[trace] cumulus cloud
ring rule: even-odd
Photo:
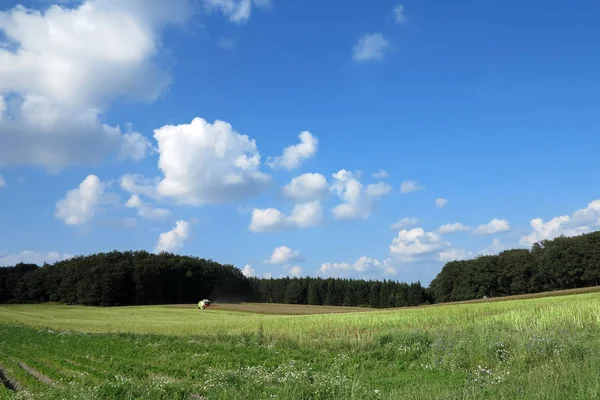
[[[414,217],[404,217],[399,220],[393,224],[391,225],[391,229],[395,230],[399,230],[419,223],[418,219]]]
[[[134,194],[143,195],[151,198],[155,198],[159,197],[156,191],[156,188],[161,178],[149,179],[139,174],[126,174],[121,177],[119,182],[122,189],[130,193]]]
[[[246,264],[244,268],[242,270],[242,274],[247,277],[255,276],[255,270],[250,264]]]
[[[322,212],[322,206],[319,201],[314,201],[295,205],[291,214],[287,216],[279,210],[275,208],[259,209],[253,208],[251,222],[248,228],[253,232],[271,232],[291,228],[305,228],[319,225],[322,221],[323,217]]]
[[[377,259],[362,256],[352,264],[344,262],[340,263],[323,263],[318,271],[324,275],[333,276],[346,276],[349,274],[374,274],[378,275],[382,274],[387,275],[392,275],[396,274],[396,270],[391,265],[391,260],[380,261]]]
[[[453,249],[448,249],[444,250],[437,254],[438,260],[444,262],[457,261],[469,259],[474,257],[474,254],[472,252],[468,252],[463,249],[451,248]]]
[[[388,184],[381,182],[369,185],[365,188],[358,180],[355,173],[342,169],[333,175],[334,181],[332,189],[342,201],[342,203],[334,207],[331,211],[335,218],[340,219],[368,219],[372,213],[378,199],[384,195],[390,192],[391,188]]]
[[[154,220],[163,219],[171,216],[171,212],[167,209],[154,207],[150,204],[144,203],[138,195],[134,193],[130,198],[125,204],[126,207],[131,208],[137,209],[138,215],[144,218]]]
[[[506,246],[502,244],[500,240],[496,238],[494,238],[491,245],[488,246],[480,250],[479,254],[484,255],[494,255],[499,253],[505,250]]]
[[[96,175],[91,174],[84,179],[77,188],[68,191],[65,197],[56,203],[55,217],[61,219],[68,225],[82,225],[92,220],[97,212],[101,209],[102,205],[113,203],[119,199],[115,195],[105,192],[106,186]]]
[[[6,182],[5,180],[2,176],[1,174],[0,176],[0,187],[2,187],[6,186]]]
[[[393,11],[394,11],[395,20],[398,24],[402,24],[406,22],[407,20],[407,15],[406,17],[404,6],[401,4],[399,4],[394,7]]]
[[[305,173],[305,174],[292,178],[291,182],[284,186],[282,192],[285,197],[296,202],[306,202],[320,200],[326,197],[329,192],[329,187],[326,179],[322,174],[316,173]]]
[[[379,171],[375,173],[373,173],[373,178],[378,179],[382,179],[386,178],[390,176],[388,172],[382,169],[379,169]]]
[[[382,182],[380,182],[373,184],[369,184],[366,189],[366,193],[368,197],[375,198],[381,197],[382,196],[390,192],[391,190],[391,186],[386,183]]]
[[[5,117],[0,119],[0,165],[41,165],[55,172],[68,165],[97,163],[110,155],[140,160],[151,146],[143,135],[103,123],[101,118],[113,99],[126,97],[136,101],[153,101],[165,91],[171,81],[170,76],[157,62],[161,32],[166,25],[183,23],[190,14],[187,0],[170,1],[152,0],[141,2],[102,0],[88,0],[72,8],[52,6],[43,11],[30,10],[20,6],[0,13],[0,31],[5,35],[8,45],[0,48],[0,95],[3,99]]]
[[[280,168],[288,170],[299,168],[304,161],[314,156],[318,149],[318,139],[308,131],[304,131],[299,134],[300,143],[285,148],[281,156],[273,157],[269,157],[267,160],[267,165],[273,169],[278,169]]]
[[[424,189],[424,186],[420,185],[418,182],[411,180],[407,181],[403,181],[401,185],[401,189],[400,187],[402,193],[409,193],[420,190]]]
[[[302,267],[300,266],[293,266],[289,268],[288,269],[288,276],[295,277],[299,277],[302,275],[303,271]]]
[[[511,230],[511,226],[509,222],[503,219],[494,218],[487,224],[480,225],[474,230],[474,234],[483,235],[495,234],[498,233],[507,232]]]
[[[553,218],[547,222],[540,218],[536,218],[531,220],[530,224],[533,230],[530,234],[521,237],[520,244],[530,246],[537,242],[544,240],[550,240],[562,235],[567,236],[574,236],[590,232],[600,227],[600,199],[591,202],[584,208],[575,211],[571,216],[565,215]]]
[[[304,258],[297,250],[293,250],[286,246],[280,246],[275,249],[272,254],[270,259],[265,261],[266,263],[275,264],[284,264],[296,262],[300,262],[304,260]]]
[[[158,143],[159,159],[158,166],[165,176],[157,185],[157,191],[159,195],[172,198],[181,204],[197,205],[206,204],[217,204],[235,201],[262,192],[270,182],[270,176],[260,171],[260,156],[255,141],[234,131],[229,123],[217,120],[212,124],[201,118],[194,118],[190,124],[164,126],[154,131],[154,136]]]
[[[463,223],[451,223],[443,225],[438,228],[438,232],[441,234],[445,234],[457,232],[466,231],[470,229],[468,226],[461,224]]]
[[[242,23],[246,21],[250,18],[253,7],[264,8],[269,6],[271,0],[204,0],[204,4],[208,10],[217,10],[221,12],[233,22],[238,23]]]
[[[27,250],[19,253],[4,255],[0,252],[0,267],[5,266],[13,266],[19,263],[30,263],[42,266],[45,262],[50,264],[75,257],[69,254],[61,254],[57,252],[41,253]]]
[[[440,208],[444,208],[448,203],[448,200],[443,198],[439,198],[435,200],[436,207]]]
[[[156,244],[155,249],[155,253],[166,252],[174,252],[180,250],[189,236],[191,228],[191,226],[189,222],[182,220],[177,220],[174,228],[167,232],[161,233]]]
[[[440,248],[446,245],[435,232],[426,232],[421,227],[408,230],[404,229],[399,231],[397,236],[393,240],[389,250],[391,255],[401,261],[413,261],[419,257],[425,256],[440,250]]]
[[[389,43],[381,33],[374,33],[372,34],[363,34],[359,39],[353,49],[353,59],[358,62],[381,60],[390,47]]]

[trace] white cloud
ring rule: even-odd
[[[288,275],[292,277],[299,277],[302,275],[303,271],[302,267],[300,266],[293,266],[288,269]]]
[[[292,178],[291,182],[283,187],[282,193],[286,197],[297,202],[305,202],[324,199],[329,192],[329,187],[326,179],[322,174],[316,173],[305,173],[305,174]]]
[[[164,175],[157,188],[159,195],[173,198],[180,203],[194,205],[226,203],[260,193],[270,183],[270,176],[260,171],[260,156],[254,140],[236,132],[229,123],[218,120],[211,124],[201,118],[194,118],[191,123],[174,126],[170,125],[164,126],[154,131],[154,136],[158,143],[159,159],[158,164]]]
[[[269,232],[281,230],[289,228],[305,228],[319,225],[322,221],[322,207],[319,201],[314,201],[295,205],[291,214],[288,217],[276,208],[258,209],[253,209],[251,222],[248,228],[253,232]]]
[[[391,188],[388,184],[381,182],[369,185],[365,188],[357,179],[356,175],[344,169],[343,169],[332,175],[335,181],[332,186],[333,190],[343,202],[332,209],[331,211],[335,218],[340,219],[365,219],[369,218],[378,199],[389,192]]]
[[[404,193],[408,193],[424,189],[425,187],[421,185],[418,182],[410,180],[402,182],[401,187],[401,192]]]
[[[253,232],[263,232],[274,231],[282,229],[287,225],[286,216],[277,209],[275,208],[259,209],[255,208],[252,212],[251,222],[248,228]]]
[[[435,200],[436,207],[440,208],[444,208],[448,203],[448,200],[443,198],[439,198]]]
[[[319,225],[322,221],[322,207],[319,201],[312,201],[314,202],[309,202],[295,205],[293,209],[292,214],[288,217],[289,223],[292,226],[304,228],[305,227],[310,227]]]
[[[151,198],[155,198],[159,197],[156,191],[156,187],[160,181],[160,178],[153,179],[149,179],[139,174],[124,174],[120,179],[120,185],[122,189],[130,193],[135,194],[139,194],[144,195]]]
[[[394,13],[395,19],[397,23],[401,24],[407,21],[407,19],[404,8],[403,4],[399,4],[394,7]]]
[[[500,233],[509,231],[511,230],[511,226],[509,222],[503,219],[494,218],[487,224],[480,225],[475,229],[474,234],[485,235]]]
[[[113,194],[105,193],[106,184],[101,182],[99,178],[95,175],[91,174],[84,179],[77,188],[68,191],[65,197],[56,203],[55,217],[61,219],[68,225],[82,225],[92,220],[98,210],[100,210],[102,205],[114,202],[116,199]]]
[[[419,223],[418,219],[414,217],[404,217],[399,220],[393,224],[391,225],[391,229],[398,230],[405,228],[409,226],[415,225]]]
[[[270,272],[266,272],[262,274],[262,278],[267,279],[271,279],[272,277],[272,273]]]
[[[367,196],[371,197],[372,198],[377,198],[382,196],[390,192],[391,190],[391,186],[386,183],[382,182],[378,182],[378,183],[368,185],[366,191]]]
[[[391,267],[389,259],[382,262],[379,260],[363,256],[351,264],[343,262],[341,263],[323,263],[318,271],[324,275],[333,276],[342,276],[354,273],[359,274],[365,274],[370,273],[392,275],[396,274],[395,268]]]
[[[445,234],[457,232],[466,231],[470,229],[469,227],[457,222],[458,223],[447,224],[443,225],[438,228],[438,232],[441,234]]]
[[[138,132],[122,131],[119,126],[109,126],[102,122],[101,116],[109,107],[112,100],[125,97],[137,101],[153,101],[165,91],[172,79],[156,60],[160,49],[159,42],[162,30],[166,25],[183,23],[189,16],[189,4],[184,0],[169,1],[153,0],[141,2],[102,0],[88,0],[73,8],[52,6],[41,12],[17,6],[7,11],[0,11],[0,30],[7,37],[8,46],[0,47],[0,96],[4,97],[5,111],[11,118],[0,118],[0,165],[41,165],[55,172],[68,165],[97,163],[110,154],[141,160],[150,146],[149,141]]]
[[[379,169],[379,171],[375,173],[372,174],[373,178],[378,179],[382,179],[386,178],[390,176],[388,172],[382,169]]]
[[[474,254],[472,252],[468,252],[462,249],[451,248],[453,249],[442,250],[437,256],[439,261],[446,262],[464,260],[469,259],[474,257]]]
[[[567,236],[574,236],[590,232],[600,227],[600,198],[589,203],[586,208],[580,209],[574,212],[571,216],[565,215],[554,218],[547,222],[540,218],[536,218],[531,220],[530,224],[533,230],[529,235],[521,237],[520,244],[532,246],[535,243],[544,240],[550,240],[562,235]]]
[[[319,140],[308,131],[304,131],[299,134],[300,143],[286,147],[281,156],[273,157],[269,157],[267,160],[267,164],[270,168],[275,169],[282,168],[288,170],[300,167],[304,161],[314,156],[318,149]]]
[[[246,264],[244,268],[242,270],[242,274],[247,277],[255,276],[255,270],[250,264]]]
[[[183,246],[185,241],[189,236],[190,231],[191,227],[190,223],[183,220],[177,220],[174,228],[167,232],[161,233],[156,244],[155,249],[155,253],[166,252],[174,252],[181,249]]]
[[[57,252],[42,253],[31,251],[23,251],[16,254],[12,254],[0,256],[0,266],[13,266],[21,262],[25,263],[36,264],[40,266],[46,263],[52,264],[53,263],[71,258],[73,257],[73,255],[67,254],[61,254]]]
[[[246,21],[250,18],[253,7],[265,8],[269,6],[271,0],[203,0],[208,10],[212,10],[217,9],[230,19],[230,21],[237,23],[241,23]]]
[[[133,194],[130,198],[124,205],[129,208],[134,208],[138,210],[138,215],[144,218],[155,220],[159,219],[163,219],[171,216],[171,212],[167,209],[161,208],[156,208],[149,204],[143,202],[137,194]]]
[[[2,176],[1,174],[0,176],[0,187],[2,187],[6,186],[6,182],[5,180]]]
[[[390,246],[389,250],[391,255],[402,261],[413,261],[418,257],[427,255],[435,252],[445,245],[437,234],[433,232],[427,232],[420,228],[414,228],[409,230],[400,230]]]
[[[381,60],[384,56],[385,53],[390,47],[389,43],[382,34],[378,33],[372,34],[363,34],[359,39],[353,50],[353,59],[357,62],[361,62],[377,60]]]
[[[265,263],[276,264],[285,264],[295,262],[300,262],[304,260],[303,256],[296,250],[292,250],[292,249],[286,246],[281,246],[276,248],[271,256],[270,260],[266,260]]]
[[[500,240],[496,238],[494,238],[491,245],[486,247],[481,250],[480,250],[479,254],[484,255],[494,255],[499,253],[505,250],[506,248],[504,244],[502,244]]]

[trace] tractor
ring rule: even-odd
[[[206,308],[211,306],[211,304],[210,300],[207,299],[203,299],[198,303],[197,308],[203,310]]]

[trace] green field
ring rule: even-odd
[[[509,301],[342,314],[274,315],[220,309],[196,310],[192,308],[163,306],[108,308],[75,307],[58,305],[28,305],[0,306],[0,381],[21,390],[10,390],[0,385],[0,398],[87,399],[441,399],[590,399],[600,398],[600,292],[567,296]]]

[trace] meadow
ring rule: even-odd
[[[0,398],[65,399],[383,399],[592,399],[600,397],[600,293],[581,294],[507,301],[449,305],[383,311],[347,310],[307,309],[307,315],[297,315],[302,306],[293,306],[291,311],[272,305],[251,305],[254,312],[240,306],[235,310],[221,306],[201,311],[189,306],[149,306],[102,308],[56,305],[0,305]]]

